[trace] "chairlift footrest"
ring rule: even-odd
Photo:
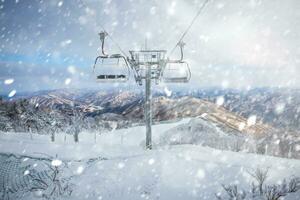
[[[98,75],[97,78],[98,79],[104,80],[109,79],[126,79],[126,76],[124,75]]]
[[[164,82],[171,83],[185,83],[189,81],[189,79],[185,78],[167,78],[163,79]]]

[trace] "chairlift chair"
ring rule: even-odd
[[[128,81],[130,74],[130,70],[126,59],[123,55],[119,54],[115,54],[109,55],[104,52],[104,44],[105,38],[108,34],[105,32],[101,32],[99,33],[101,44],[101,54],[103,55],[97,56],[95,60],[93,70],[95,77],[98,82],[124,82]]]
[[[110,56],[98,56],[95,60],[94,66],[93,70],[95,75],[98,82],[124,82],[128,80],[130,75],[130,73],[128,65],[126,60],[125,57],[119,54],[114,54]]]
[[[191,77],[191,72],[188,63],[184,61],[180,61],[180,62],[175,61],[175,62],[170,61],[168,62],[167,62],[166,66],[163,72],[162,80],[167,83],[188,83]]]
[[[167,83],[186,83],[190,81],[191,75],[190,67],[189,67],[188,63],[183,60],[183,48],[185,44],[183,41],[180,41],[177,45],[180,49],[181,56],[179,60],[167,60],[166,64],[162,72],[162,80]]]

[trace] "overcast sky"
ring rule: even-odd
[[[95,83],[91,76],[93,63],[99,47],[99,39],[97,35],[100,30],[101,23],[125,51],[142,48],[147,36],[149,48],[171,50],[194,16],[204,0],[177,0],[173,1],[159,0],[82,0],[91,8],[86,10],[78,0],[0,0],[0,93],[8,92],[14,89],[18,91],[32,91],[57,88],[104,87]],[[252,88],[265,86],[298,87],[300,82],[300,0],[212,0],[185,37],[185,59],[190,63],[192,74],[192,81],[186,86],[199,87],[207,87],[214,86],[226,88]],[[108,40],[108,51],[118,54],[118,49]],[[9,79],[14,79],[13,83],[7,85]]]

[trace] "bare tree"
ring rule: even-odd
[[[268,174],[269,168],[266,169],[256,168],[257,169],[253,172],[247,172],[257,181],[258,185],[259,193],[261,196],[263,193],[263,186],[265,182],[268,177]]]
[[[272,186],[266,186],[265,190],[264,191],[264,195],[266,200],[278,200],[282,197],[286,196],[287,195],[287,191],[286,191],[282,188],[280,186],[274,185],[270,185]]]
[[[221,194],[217,194],[216,197],[219,200],[236,200],[253,199],[275,200],[279,200],[283,197],[288,195],[289,193],[293,193],[298,191],[299,189],[300,191],[300,178],[296,177],[290,178],[289,182],[285,179],[283,180],[281,184],[267,185],[265,184],[266,178],[267,180],[269,168],[262,170],[264,169],[257,168],[256,170],[252,172],[247,172],[255,179],[256,183],[252,182],[251,189],[248,193],[243,190],[239,191],[237,185],[222,185],[223,188],[226,193],[227,197],[223,197]]]
[[[73,133],[74,139],[75,142],[79,142],[79,134],[81,130],[81,129],[80,125],[81,127],[83,120],[83,116],[80,112],[80,111],[75,108],[75,107],[74,105],[72,112],[73,116],[71,118],[71,127],[72,127],[71,129]]]
[[[292,193],[294,192],[298,192],[296,191],[300,190],[300,178],[298,177],[293,177],[290,181],[288,187],[288,192]]]
[[[222,185],[222,186],[228,197],[228,200],[244,200],[246,197],[246,192],[242,190],[240,192],[238,189],[237,185],[231,185],[225,186],[227,185]],[[216,195],[217,199],[222,200],[222,197],[220,195]]]
[[[61,161],[57,160],[56,162],[62,162],[62,164],[56,165],[45,163],[48,168],[47,172],[49,175],[44,179],[40,178],[43,177],[38,175],[40,174],[29,174],[33,182],[33,187],[30,188],[30,192],[32,192],[41,191],[42,195],[45,199],[56,199],[61,196],[70,196],[72,193],[72,186],[68,181],[68,180],[63,177],[63,169],[66,164]]]

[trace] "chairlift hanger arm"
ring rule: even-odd
[[[112,68],[119,66],[120,59],[124,62],[127,70],[127,76],[123,74],[103,74],[101,73],[96,75],[97,80],[100,81],[116,81],[120,80],[122,82],[127,81],[129,78],[130,74],[130,70],[128,64],[127,58],[120,54],[112,54],[110,55],[105,53],[104,48],[105,39],[108,34],[106,31],[102,31],[99,33],[101,44],[101,53],[103,54],[97,57],[96,58],[94,64],[93,71],[95,74],[95,69],[99,59],[101,59],[101,63],[103,63],[105,59],[106,60],[115,60],[118,62]],[[102,69],[103,65],[100,65]]]
[[[180,59],[176,60],[172,60],[168,59],[168,62],[174,63],[183,62],[184,56],[183,49],[185,45],[186,44],[182,41],[181,41],[176,45],[179,46],[180,50]]]
[[[104,45],[106,36],[108,35],[107,32],[103,31],[102,30],[99,34],[101,43],[101,52],[103,56],[109,56],[105,53],[104,49]]]

